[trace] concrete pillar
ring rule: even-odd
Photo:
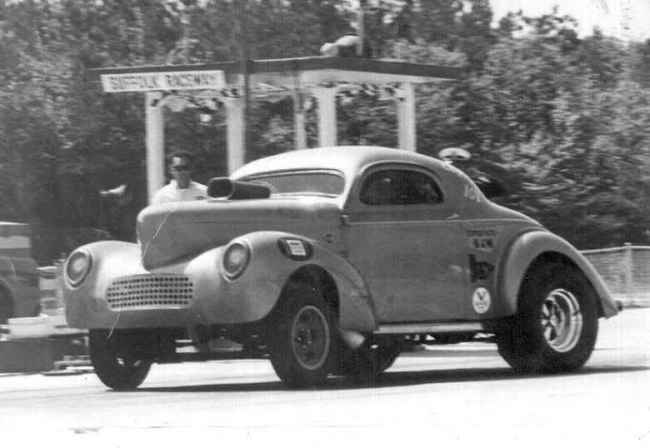
[[[414,86],[410,83],[404,83],[401,88],[398,96],[396,99],[398,127],[398,148],[411,151],[416,151],[416,114]]]
[[[307,148],[307,138],[305,126],[305,115],[303,99],[303,93],[298,90],[293,90],[294,116],[295,144],[295,149],[303,149]]]
[[[337,143],[337,129],[336,106],[336,87],[318,87],[313,89],[314,96],[317,100],[318,104],[319,126],[318,130],[319,134],[319,146],[335,146]]]
[[[153,196],[165,183],[165,162],[164,139],[164,121],[163,108],[161,102],[162,94],[159,92],[146,92],[145,97],[145,109],[146,131],[145,135],[146,143],[147,190],[149,203],[151,203]]]
[[[244,130],[245,132],[244,121],[244,98],[221,98],[226,110],[227,118],[227,163],[228,173],[230,174],[240,167],[244,165],[245,161],[245,149],[244,145],[245,139]]]

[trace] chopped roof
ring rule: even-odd
[[[256,174],[278,171],[312,169],[333,169],[343,172],[347,177],[352,176],[365,166],[379,162],[397,162],[416,163],[422,165],[436,165],[445,163],[431,157],[409,151],[375,146],[337,146],[320,148],[290,151],[251,162],[233,173],[232,178],[239,178],[246,177]]]

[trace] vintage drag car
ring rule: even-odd
[[[240,356],[268,357],[278,375],[288,386],[318,385],[330,374],[370,378],[388,368],[407,344],[436,343],[492,338],[504,359],[516,370],[526,372],[553,372],[577,369],[588,360],[597,338],[598,318],[616,315],[617,307],[596,271],[574,247],[530,218],[491,202],[463,172],[446,162],[412,152],[376,147],[336,147],[289,152],[252,162],[228,177],[211,180],[207,200],[148,206],[137,219],[138,244],[114,241],[97,242],[78,248],[69,257],[64,268],[67,322],[73,327],[89,329],[90,356],[98,377],[114,390],[140,386],[152,363],[218,358],[214,343],[225,338],[240,345]]]

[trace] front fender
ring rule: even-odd
[[[267,232],[255,232],[241,236],[235,239],[247,241],[252,253],[250,264],[242,276],[227,283],[231,294],[246,302],[245,306],[240,303],[240,309],[248,309],[250,313],[247,320],[262,318],[272,310],[281,297],[283,289],[294,273],[307,266],[316,266],[323,269],[332,277],[339,295],[339,325],[343,330],[372,331],[377,327],[369,291],[363,279],[352,265],[342,257],[329,249],[320,242],[303,236],[283,232],[269,231]],[[311,256],[305,260],[296,260],[289,257],[281,251],[277,241],[282,238],[299,239],[308,242],[312,247]]]
[[[605,283],[592,265],[581,253],[565,240],[549,232],[537,230],[525,233],[516,238],[510,246],[500,271],[500,289],[507,309],[505,314],[514,314],[517,310],[519,291],[526,272],[536,258],[547,253],[559,254],[571,260],[591,284],[599,299],[604,317],[610,317],[618,314],[618,309],[614,300]]]
[[[63,280],[63,294],[65,302],[66,318],[69,326],[75,328],[88,328],[91,313],[88,307],[96,305],[98,300],[103,299],[105,290],[113,279],[120,276],[142,274],[147,272],[142,265],[139,246],[133,243],[118,241],[101,241],[82,246],[78,249],[87,251],[92,259],[92,267],[83,283],[77,287],[72,287]]]

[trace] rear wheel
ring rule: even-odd
[[[331,363],[335,349],[333,339],[335,332],[334,320],[336,315],[326,302],[318,289],[308,284],[299,283],[288,286],[283,303],[275,315],[271,338],[271,361],[276,373],[283,382],[290,387],[304,387],[322,384],[330,373]]]
[[[591,287],[582,274],[574,268],[558,263],[544,265],[535,269],[527,275],[520,293],[518,313],[507,330],[496,335],[499,352],[502,356],[516,371],[532,373],[570,371],[582,367],[589,358],[595,345],[598,329],[598,315],[596,297]]]
[[[128,347],[124,347],[117,343],[118,338],[112,337],[108,331],[102,330],[91,330],[89,333],[89,350],[90,358],[96,374],[105,385],[116,390],[131,390],[140,386],[145,379],[151,367],[151,361],[135,355],[135,353],[129,353]]]

